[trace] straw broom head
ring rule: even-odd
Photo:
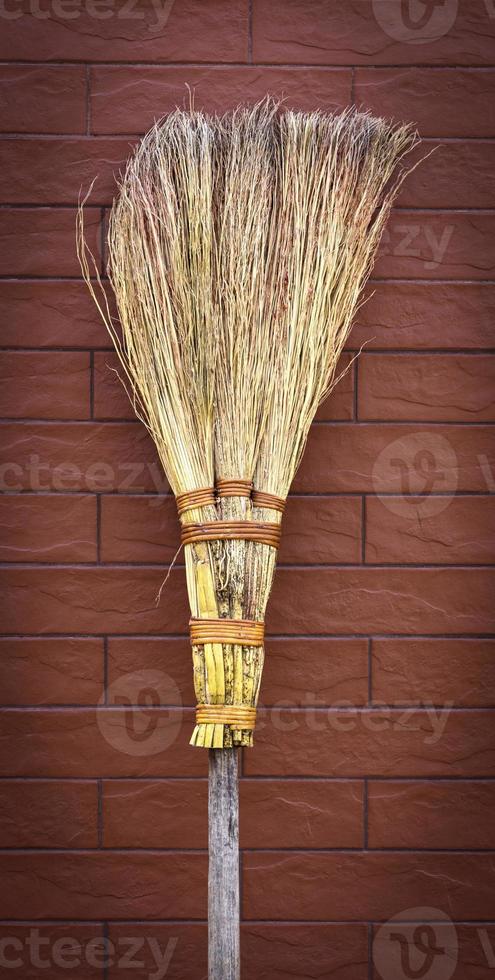
[[[84,274],[116,343],[138,413],[150,430],[174,494],[212,486],[220,479],[253,481],[255,488],[285,498],[299,463],[316,408],[338,380],[338,363],[392,203],[405,172],[396,165],[416,143],[414,131],[351,109],[339,115],[285,111],[268,98],[254,108],[240,108],[220,118],[177,110],[150,130],[127,165],[112,211],[109,232],[109,277],[116,297],[122,333],[116,331],[106,303],[98,298],[90,256],[85,247],[81,215],[79,250]],[[231,540],[185,547],[188,587],[193,617],[263,620],[275,564],[275,550],[264,543]],[[239,644],[193,646],[196,692],[201,704],[257,704],[263,650]],[[235,495],[189,512],[182,523],[223,519],[280,521],[280,515]],[[237,725],[198,725],[192,740],[203,745],[251,744],[252,734]]]

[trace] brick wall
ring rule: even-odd
[[[410,5],[396,0],[122,0],[89,2],[6,0],[0,12],[1,95],[0,196],[2,488],[10,491],[0,501],[3,606],[0,815],[4,880],[0,900],[3,937],[1,976],[46,977],[35,961],[44,956],[50,978],[157,976],[157,947],[169,962],[166,977],[194,980],[205,977],[206,820],[206,754],[188,747],[193,702],[183,568],[174,568],[157,607],[155,597],[177,545],[177,523],[152,444],[122,395],[107,338],[81,281],[73,240],[78,189],[99,174],[86,215],[89,242],[100,255],[113,178],[135,138],[195,86],[197,102],[215,110],[271,92],[302,108],[357,105],[418,123],[427,149],[440,146],[404,186],[375,269],[372,297],[361,313],[348,351],[368,345],[317,419],[291,499],[269,618],[262,719],[255,749],[245,755],[241,774],[244,980],[327,977],[343,980],[404,980],[409,964],[430,980],[479,980],[492,976],[495,950],[494,614],[493,603],[494,470],[490,462],[495,367],[490,319],[494,311],[494,8],[489,0]],[[100,940],[109,939],[110,964],[103,966]],[[448,953],[431,952],[432,967],[419,948],[425,943]],[[411,925],[382,925],[401,912]],[[418,935],[414,919],[438,923]],[[404,966],[393,933],[405,936]]]

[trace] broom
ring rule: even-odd
[[[150,432],[178,504],[191,613],[190,628],[197,709],[191,744],[211,749],[209,785],[209,980],[236,980],[239,976],[239,923],[237,746],[251,747],[263,664],[263,623],[274,572],[284,506],[316,409],[339,379],[338,362],[389,211],[405,170],[394,176],[398,162],[417,142],[412,130],[350,109],[340,115],[283,111],[269,98],[253,108],[240,108],[220,118],[177,110],[151,129],[129,160],[110,219],[108,276],[116,298],[122,333],[114,324],[94,262],[85,245],[80,209],[78,247],[83,273],[113,339],[127,378],[135,410]]]

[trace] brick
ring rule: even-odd
[[[490,681],[495,681],[495,641],[479,639],[427,639],[423,638],[393,639],[382,638],[372,640],[372,657],[373,697],[377,702],[410,704],[420,702],[438,704],[453,704],[463,706],[491,706],[494,702],[493,685]]]
[[[0,275],[11,276],[80,276],[80,268],[76,251],[76,212],[70,209],[28,209],[6,209],[0,210]],[[85,220],[86,239],[89,247],[95,256],[99,255],[98,233],[100,224],[100,215],[98,210],[86,209]]]
[[[443,911],[445,917],[443,922],[436,921],[430,924],[431,935],[438,948],[449,950],[449,958],[448,969],[453,980],[484,980],[491,966],[495,937],[494,925],[488,924],[480,925],[460,923],[454,923],[455,934],[453,934],[449,911],[446,907]],[[395,944],[393,934],[398,932],[405,947],[417,950],[416,942],[418,938],[417,924],[404,922],[397,923],[392,920],[381,933],[376,925],[373,930],[373,959],[386,970],[385,964],[390,961],[391,941]],[[376,967],[372,971],[372,980],[380,980],[382,975]],[[437,960],[438,967],[441,961]]]
[[[240,785],[242,821],[241,847],[361,847],[363,833],[363,792],[361,782],[328,782],[243,780]],[[121,848],[188,848],[207,847],[207,781],[168,781],[150,782],[134,781],[113,781],[105,784],[104,805],[105,846]]]
[[[206,855],[193,853],[163,854],[119,854],[99,851],[82,854],[4,854],[0,859],[0,864],[10,883],[0,899],[0,911],[4,917],[40,919],[65,917],[70,909],[72,916],[78,919],[113,918],[203,918],[206,910]]]
[[[0,498],[0,526],[2,530],[2,542],[0,546],[0,556],[4,561],[19,562],[89,562],[96,561],[97,551],[96,498],[88,496],[66,495],[46,495],[8,494]]]
[[[438,498],[438,507],[433,514],[425,510],[421,498],[413,498],[404,506],[404,499],[400,497],[400,513],[393,510],[395,498],[368,498],[366,505],[366,561],[371,562],[459,564],[493,564],[495,560],[495,499],[491,497],[468,496],[447,498]]]
[[[289,106],[302,109],[322,108],[327,109],[342,108],[350,101],[351,73],[349,69],[307,68],[279,68],[252,66],[231,67],[227,66],[213,67],[97,67],[92,70],[91,107],[92,131],[97,134],[139,134],[145,132],[155,119],[188,101],[187,85],[194,89],[196,107],[212,111],[225,111],[240,102],[256,102],[268,93],[275,96],[284,96]]]
[[[1,701],[4,705],[93,704],[98,702],[103,692],[103,641],[99,638],[31,638],[0,638]]]
[[[108,641],[108,680],[110,688],[116,690],[127,698],[129,703],[138,703],[142,685],[141,676],[151,671],[159,671],[166,674],[169,679],[169,704],[183,705],[194,707],[196,703],[193,687],[192,659],[189,638],[149,637],[110,637]]]
[[[495,315],[495,292],[490,284],[483,283],[423,282],[372,282],[367,292],[368,300],[360,309],[347,346],[359,350],[364,342],[368,349],[394,348],[403,349],[461,348],[474,349],[493,347],[493,331],[491,324]]]
[[[269,636],[266,641],[266,655],[260,701],[265,705],[305,705],[345,703],[360,704],[366,703],[368,698],[368,645],[365,639],[318,639],[314,638],[278,639]],[[188,639],[176,639],[151,637],[141,638],[124,638],[112,637],[109,641],[109,680],[111,685],[115,682],[123,686],[129,702],[136,703],[139,697],[141,671],[165,669],[180,696],[175,702],[195,706],[190,648]]]
[[[184,780],[156,781],[134,780],[128,781],[112,780],[104,784],[103,810],[104,830],[104,846],[112,848],[207,848],[207,809],[208,789],[206,780]]]
[[[495,801],[495,782],[473,782],[457,780],[436,782],[420,782],[370,781],[368,793],[369,845],[373,848],[393,848],[430,849],[441,848],[494,849],[495,831],[492,818]]]
[[[16,848],[35,847],[77,848],[86,847],[96,847],[98,843],[97,818],[98,809],[97,784],[88,782],[52,781],[37,780],[33,782],[2,780],[0,784],[0,828],[2,839],[2,847]]]
[[[319,975],[324,977],[325,973],[343,980],[366,980],[368,967],[366,927],[363,923],[329,924],[284,924],[246,923],[241,930],[241,958],[245,980],[293,980],[295,975],[300,980],[309,980]]]
[[[98,923],[81,924],[72,922],[43,924],[39,922],[17,924],[12,922],[0,923],[0,937],[7,941],[4,948],[3,965],[0,965],[0,980],[10,980],[14,969],[22,969],[23,980],[38,980],[43,974],[39,971],[49,969],[50,978],[66,978],[70,968],[72,980],[96,980],[101,977],[101,958],[96,955],[103,939],[103,926]]]
[[[190,615],[186,597],[184,568],[172,573],[162,593],[160,606],[155,603],[167,572],[161,568],[112,568],[90,567],[58,568],[49,566],[38,569],[26,567],[0,570],[0,578],[4,577],[6,600],[10,609],[9,617],[5,619],[5,633],[11,633],[100,633],[185,632]]]
[[[8,777],[17,776],[93,778],[143,776],[193,776],[206,774],[207,753],[194,750],[187,744],[192,731],[193,713],[149,707],[149,700],[143,700],[150,693],[159,701],[162,678],[156,671],[154,676],[143,675],[143,693],[139,707],[100,707],[97,712],[89,709],[4,710],[0,712],[3,752],[0,764],[1,774]],[[118,692],[114,688],[111,693],[117,705]]]
[[[116,490],[120,492],[153,490],[163,492],[168,488],[153,445],[143,425],[132,423],[110,425],[94,423],[10,423],[2,425],[3,435],[0,462],[0,477],[2,489],[12,491],[25,489],[39,491],[73,491],[77,490],[104,491]]]
[[[465,213],[450,211],[431,212],[416,210],[400,210],[393,212],[384,233],[374,268],[374,275],[379,278],[432,279],[492,279],[495,274],[495,262],[490,249],[490,242],[493,238],[495,221],[492,212]]]
[[[428,12],[426,17],[409,25],[406,15],[389,3],[364,3],[360,0],[334,0],[331,5],[323,0],[289,0],[285,3],[255,0],[253,23],[253,53],[255,61],[284,63],[339,64],[436,64],[483,65],[490,63],[494,29],[493,21],[483,0],[474,0],[468,5],[453,5]]]
[[[274,632],[299,633],[378,633],[400,632],[405,634],[491,632],[493,621],[489,596],[495,573],[489,570],[446,568],[433,569],[360,568],[324,569],[279,569],[268,611],[268,628]]]
[[[344,781],[250,780],[242,779],[240,787],[240,804],[242,816],[241,831],[241,846],[247,848],[285,847],[290,848],[361,848],[363,841],[363,783],[356,781]]]
[[[345,493],[354,492],[393,493],[423,493],[456,491],[490,490],[492,485],[492,430],[488,425],[456,426],[429,426],[362,423],[358,425],[335,424],[313,426],[302,464],[294,482],[294,493]],[[105,492],[116,490],[121,493],[152,491],[164,493],[168,486],[151,441],[142,425],[130,423],[10,423],[3,424],[0,470],[2,488],[10,491],[29,490],[85,490]],[[434,455],[436,468],[434,481],[418,466],[418,454],[426,452]]]
[[[0,58],[25,60],[50,61],[66,60],[85,61],[165,62],[170,61],[244,61],[247,53],[247,7],[244,0],[209,0],[207,5],[198,0],[184,0],[153,5],[141,0],[131,4],[120,0],[109,7],[79,3],[71,11],[70,17],[59,14],[55,5],[51,5],[49,17],[40,20],[29,3],[24,5],[22,20],[5,21],[0,53]]]
[[[95,347],[109,347],[111,342],[88,290],[84,282],[26,281],[0,281],[0,301],[5,314],[0,333],[1,346],[26,348],[39,347],[72,347],[76,348]]]
[[[476,141],[464,140],[441,141],[435,140],[425,140],[406,160],[407,165],[422,161],[419,166],[409,174],[397,199],[397,204],[403,207],[436,208],[490,208],[493,200],[495,159],[495,141],[481,139]]]
[[[59,419],[90,418],[90,361],[88,353],[58,352],[16,352],[0,352],[0,412],[5,417],[18,418]]]
[[[487,355],[439,354],[419,355],[411,354],[365,355],[360,358],[359,371],[358,414],[361,420],[446,421],[493,421],[495,417],[495,397],[493,393],[495,382],[495,357]]]
[[[265,705],[288,705],[293,706],[349,704],[365,704],[368,699],[368,660],[367,641],[363,639],[341,639],[337,640],[305,637],[276,639],[268,636],[266,642],[266,655],[260,701]]]
[[[129,140],[86,138],[53,138],[6,139],[0,143],[0,202],[10,204],[77,205],[81,189],[85,194],[96,177],[89,200],[89,204],[110,204],[117,190],[116,179],[132,149]]]
[[[341,563],[361,561],[361,502],[358,498],[290,497],[284,518],[284,528],[279,558],[281,563],[307,564],[337,562]],[[172,561],[180,545],[180,536],[175,501],[169,497],[157,498],[146,496],[112,496],[102,497],[102,557],[104,561],[128,561],[157,562]]]
[[[303,460],[293,485],[295,493],[330,492],[342,493],[357,492],[392,493],[405,495],[411,493],[429,494],[453,491],[491,490],[493,486],[492,464],[493,454],[493,435],[490,425],[471,425],[382,424],[362,423],[358,425],[316,425],[311,431]],[[434,460],[435,467],[433,475],[430,466],[424,466],[425,454]]]
[[[246,980],[292,980],[295,974],[301,980],[309,980],[319,973],[323,976],[329,971],[341,980],[366,980],[368,948],[367,927],[362,923],[315,924],[249,923],[241,923],[241,971]],[[116,949],[128,950],[128,938],[131,934],[141,946],[132,963],[127,968],[117,954],[109,970],[109,980],[131,980],[135,976],[137,959],[151,976],[156,970],[156,961],[148,939],[155,939],[163,956],[171,955],[166,976],[172,980],[204,980],[207,968],[207,924],[117,923],[109,922],[109,937]]]
[[[32,65],[1,65],[0,70],[0,105],[2,121],[1,132],[38,133],[83,133],[86,129],[86,76],[84,67],[47,67]]]
[[[425,708],[419,707],[409,709],[380,708],[373,711],[362,709],[293,710],[271,709],[261,713],[254,749],[245,758],[245,775],[322,777],[327,776],[351,777],[378,776],[408,777],[439,776],[493,776],[495,772],[495,733],[490,710],[477,711]]]
[[[493,890],[495,871],[492,863],[485,855],[467,854],[339,854],[270,852],[266,853],[246,853],[244,860],[244,913],[247,919],[276,919],[385,920],[402,909],[432,907],[444,910],[452,917],[469,920],[486,919],[495,913]]]
[[[410,68],[356,69],[355,101],[371,111],[384,116],[412,122],[418,126],[422,137],[491,137],[493,133],[493,96],[495,72],[490,70]]]
[[[279,569],[268,611],[267,630],[281,634],[370,633],[490,633],[494,626],[491,596],[495,574],[491,569],[459,569],[446,567],[437,569],[353,568],[329,569],[325,568]],[[164,579],[164,569],[134,566],[130,568],[112,567],[36,568],[14,567],[0,571],[0,580],[6,600],[5,633],[57,633],[75,631],[82,634],[107,633],[175,633],[184,631],[189,618],[183,568],[173,570],[162,593],[160,605],[156,606],[156,597]]]

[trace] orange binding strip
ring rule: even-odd
[[[192,491],[185,492],[176,496],[176,502],[179,515],[180,516],[189,510],[199,508],[210,505],[216,505],[215,490],[211,487],[209,488],[203,488]]]
[[[217,480],[216,489],[218,497],[222,497],[237,496],[249,498],[251,496],[252,486],[252,482],[248,480],[239,479],[237,480]]]
[[[223,724],[230,725],[237,729],[251,730],[255,728],[256,716],[256,708],[248,706],[240,705],[202,704],[196,706],[196,724]]]
[[[183,525],[181,529],[181,538],[183,546],[203,541],[228,540],[246,540],[261,543],[275,548],[279,547],[281,532],[281,524],[247,521],[215,521],[201,524],[195,523]]]
[[[241,644],[248,646],[262,646],[264,639],[264,623],[247,620],[213,619],[199,619],[191,618],[190,623],[190,637],[192,645],[203,645],[207,643]]]
[[[285,506],[285,499],[272,494],[256,490],[253,490],[252,499],[253,506],[270,509],[283,513]]]

